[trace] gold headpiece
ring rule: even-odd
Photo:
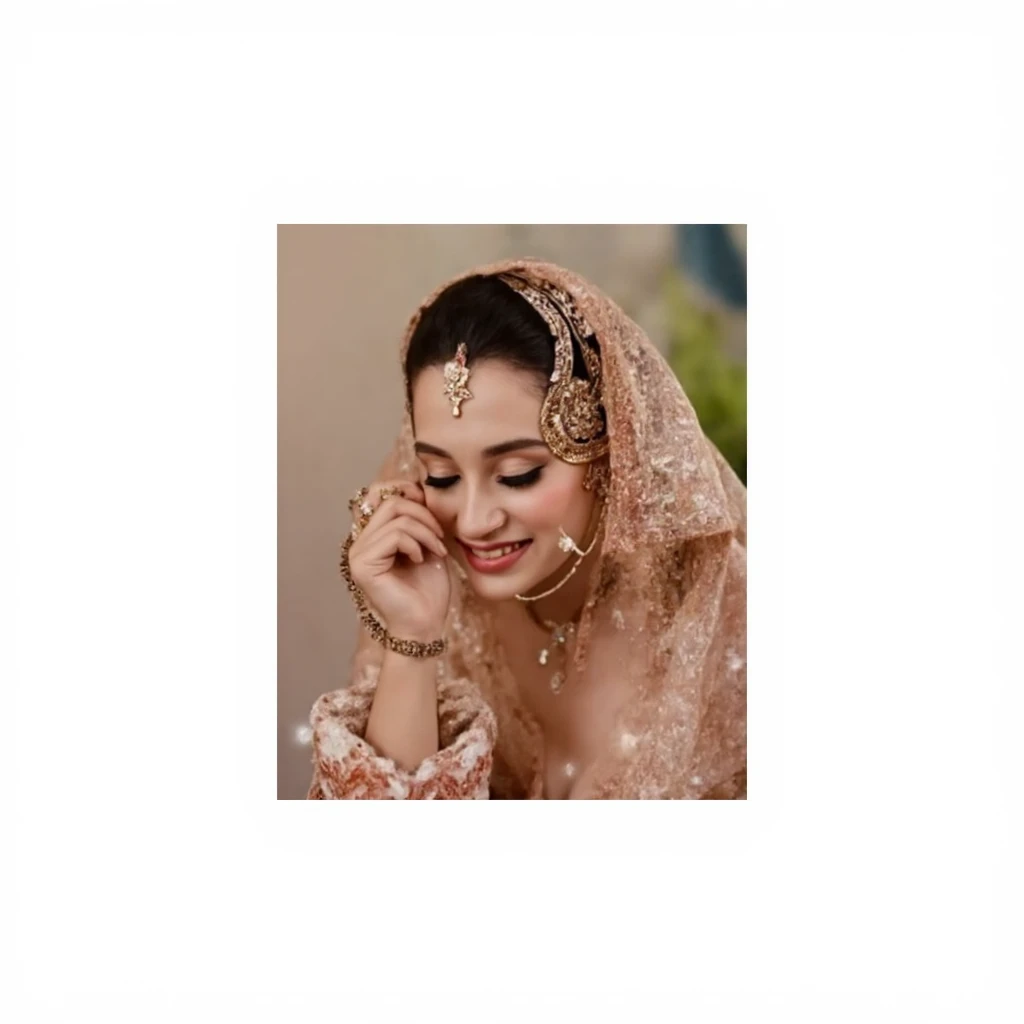
[[[567,292],[547,282],[535,282],[514,274],[498,274],[499,279],[519,293],[545,320],[554,338],[555,365],[541,411],[540,427],[543,439],[556,456],[569,463],[579,464],[592,462],[607,453],[609,442],[604,411],[601,401],[601,364],[595,335]],[[588,381],[573,375],[574,356],[572,342],[575,337],[586,366]]]
[[[452,407],[452,415],[458,418],[461,414],[460,404],[473,396],[466,386],[470,372],[467,366],[467,351],[465,343],[460,343],[457,348],[456,354],[453,360],[446,362],[444,366],[444,377],[445,381],[444,394],[448,397]]]

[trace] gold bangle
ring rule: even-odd
[[[340,570],[356,605],[360,618],[373,639],[396,653],[409,657],[420,658],[437,657],[446,650],[446,640],[442,638],[429,642],[398,639],[390,635],[385,627],[368,608],[364,594],[352,580],[349,559],[349,550],[355,538],[349,535],[342,544],[340,560]]]

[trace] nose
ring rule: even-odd
[[[502,528],[506,520],[505,512],[482,489],[474,489],[465,487],[466,497],[457,514],[456,527],[457,536],[468,541],[486,542],[490,536]]]

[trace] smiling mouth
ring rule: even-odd
[[[467,552],[480,561],[494,561],[507,556],[531,543],[530,539],[522,541],[514,542],[504,546],[485,550],[473,547],[459,540],[459,542]]]

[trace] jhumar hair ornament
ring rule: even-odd
[[[555,365],[541,410],[540,425],[543,439],[555,455],[564,461],[575,464],[589,463],[606,455],[609,445],[605,412],[601,401],[602,373],[599,349],[595,334],[568,293],[549,282],[535,282],[519,274],[504,273],[497,276],[530,303],[546,322],[554,338]],[[574,376],[574,339],[584,361],[588,379]]]

